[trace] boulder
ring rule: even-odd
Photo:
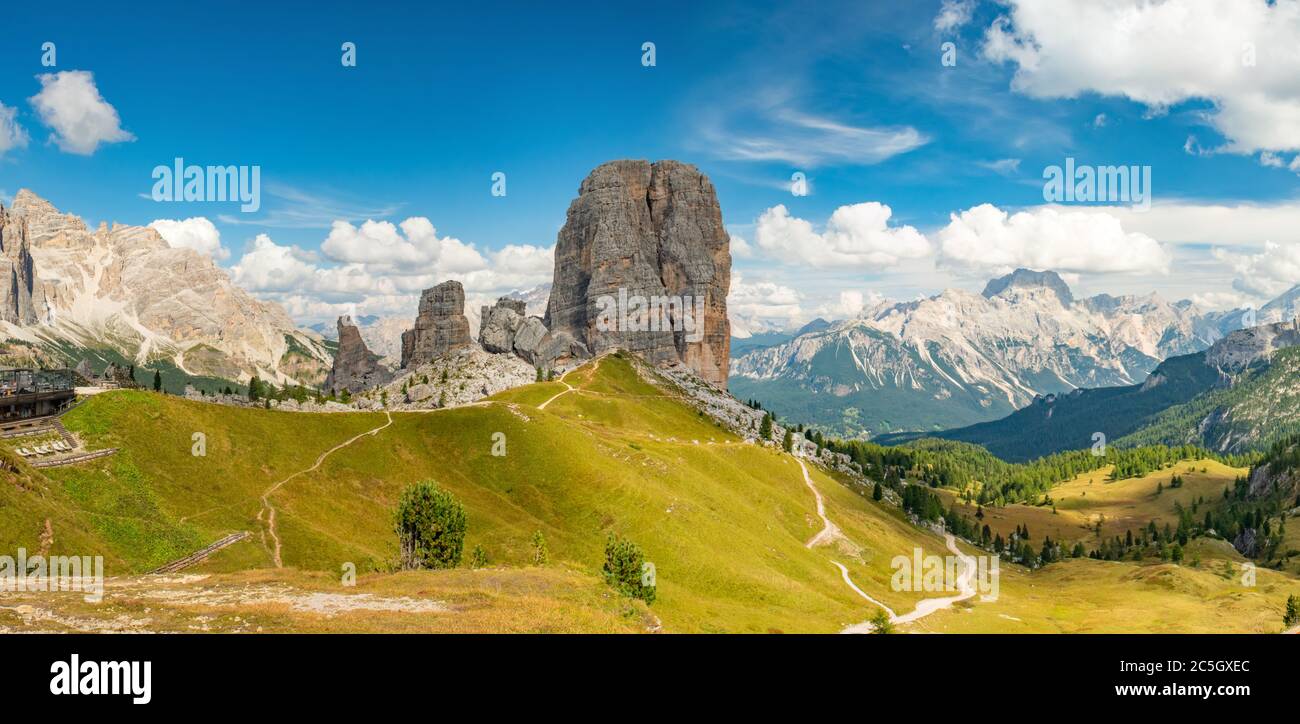
[[[534,317],[528,317],[519,328],[514,336],[513,349],[521,357],[535,366],[540,366],[544,360],[540,355],[543,340],[549,332],[541,319]]]
[[[525,303],[521,300],[502,297],[491,307],[485,305],[481,308],[479,341],[485,350],[494,353],[507,353],[513,351],[515,335],[526,319]]]

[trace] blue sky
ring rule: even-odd
[[[57,14],[30,4],[6,10],[6,43],[0,44],[0,100],[25,140],[0,153],[0,197],[27,187],[90,222],[207,218],[220,234],[219,262],[267,298],[283,300],[301,320],[360,303],[362,311],[395,312],[424,279],[369,295],[363,285],[397,269],[321,247],[337,219],[359,228],[367,220],[429,219],[438,236],[474,246],[486,265],[471,291],[489,295],[549,274],[535,254],[528,263],[538,268],[493,275],[494,253],[511,247],[546,250],[586,172],[601,162],[624,157],[675,158],[696,164],[715,182],[725,222],[750,253],[737,253],[741,285],[758,323],[840,312],[836,305],[879,293],[895,299],[935,292],[947,285],[978,289],[983,279],[1023,261],[1055,262],[1085,292],[1160,292],[1172,298],[1197,295],[1221,306],[1265,298],[1288,284],[1290,245],[1300,242],[1299,172],[1289,169],[1300,141],[1238,117],[1261,112],[1233,93],[1264,73],[1288,73],[1295,58],[1278,59],[1288,41],[1300,48],[1294,17],[1242,0],[1241,30],[1257,42],[1261,65],[1221,78],[1216,66],[1154,60],[1135,72],[1081,52],[1035,2],[657,3],[653,8],[618,3],[246,3],[217,11],[194,4],[142,3],[132,13],[67,2]],[[1123,164],[1152,167],[1153,210],[1142,215],[1120,208],[1118,238],[1098,240],[1099,259],[1025,250],[1015,234],[1051,234],[1058,218],[995,219],[951,229],[950,217],[985,203],[1009,214],[1042,212],[1044,168],[1070,156],[1087,165]],[[131,139],[100,142],[91,153],[70,152],[32,99],[43,90],[37,75],[86,70]],[[262,167],[262,209],[241,214],[234,203],[158,203],[149,198],[152,169],[179,156],[190,162]],[[290,249],[297,267],[284,279],[311,279],[297,286],[259,282],[251,268],[290,253],[243,261],[262,233],[276,249]],[[845,222],[836,235],[829,218],[841,207],[878,202],[893,214],[882,226],[871,219]],[[1114,19],[1096,13],[1068,18],[1100,45]],[[911,225],[928,242],[927,253],[895,255],[890,246]],[[963,230],[1006,254],[949,253]],[[1259,81],[1280,108],[1300,97],[1294,84]],[[1042,44],[1027,76],[1029,59],[1004,40]],[[1091,244],[1092,216],[1065,227],[1079,232],[1077,244]],[[806,197],[790,194],[791,174],[802,171],[811,184]],[[759,222],[775,206],[802,227]],[[1193,59],[1211,51],[1183,37],[1178,50]],[[357,66],[343,68],[340,44],[357,44]],[[318,281],[348,268],[360,286]],[[491,173],[505,172],[508,192],[499,198],[491,190]],[[843,255],[819,259],[810,243],[842,247]],[[41,66],[42,43],[58,48],[55,68]],[[1115,57],[1142,52],[1141,27],[1130,47],[1107,52]],[[655,43],[656,65],[642,66],[642,43]],[[951,41],[956,65],[943,66],[941,44]]]

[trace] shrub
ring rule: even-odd
[[[645,581],[644,574],[646,567],[643,554],[637,545],[612,533],[607,540],[603,573],[606,582],[618,592],[629,597],[643,600],[648,604],[653,603],[655,599],[655,584]]]
[[[399,539],[401,568],[406,570],[420,568],[453,568],[460,563],[467,524],[464,506],[450,493],[442,489],[434,482],[426,480],[409,486],[402,493],[395,516],[395,530]]]
[[[540,530],[537,530],[532,538],[533,556],[533,561],[535,565],[543,566],[547,564],[549,559],[549,553],[546,539]]]
[[[488,564],[488,558],[485,550],[481,544],[476,544],[471,555],[471,567],[476,569],[486,567]]]

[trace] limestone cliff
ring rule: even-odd
[[[616,347],[632,350],[658,366],[685,363],[711,384],[726,388],[729,367],[730,327],[725,304],[730,282],[729,238],[724,228],[715,191],[708,179],[693,166],[673,161],[619,160],[600,165],[583,181],[557,239],[554,278],[545,323],[553,336],[568,336],[594,354]]]
[[[464,313],[465,295],[461,282],[451,280],[423,291],[420,299],[417,317],[413,328],[402,334],[401,366],[405,369],[413,369],[447,353],[472,344],[468,321]]]

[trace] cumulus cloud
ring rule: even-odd
[[[1145,234],[1125,231],[1119,220],[1105,211],[1064,210],[1057,207],[1040,207],[1012,215],[988,203],[951,215],[949,224],[937,233],[940,263],[945,266],[998,273],[1021,267],[1079,273],[1167,273],[1172,255],[1156,240]]]
[[[934,28],[940,32],[947,32],[961,27],[967,24],[971,19],[976,0],[943,0],[939,11],[934,20]]]
[[[1239,309],[1254,304],[1250,296],[1239,292],[1221,291],[1200,292],[1191,296],[1191,301],[1202,309],[1225,310]]]
[[[152,222],[147,226],[156,230],[172,248],[189,248],[222,261],[229,257],[229,251],[221,245],[220,234],[211,221],[204,217],[193,217],[182,220],[159,219]]]
[[[318,254],[297,247],[278,244],[265,234],[257,235],[250,248],[231,269],[235,281],[258,295],[281,302],[299,321],[322,321],[341,313],[414,315],[420,291],[452,278],[463,283],[468,303],[488,302],[511,291],[530,289],[551,280],[553,269],[553,247],[511,244],[497,250],[479,251],[475,246],[451,237],[440,237],[427,217],[411,217],[398,224],[369,220],[357,226],[344,221],[335,221]]]
[[[135,140],[135,136],[121,128],[118,112],[101,96],[91,72],[75,70],[37,76],[43,89],[29,100],[45,125],[52,129],[51,140],[64,151],[81,155],[92,155],[101,144]]]
[[[757,246],[764,254],[788,263],[826,268],[875,268],[897,264],[900,260],[922,258],[931,252],[930,242],[912,226],[890,226],[888,222],[892,214],[891,208],[875,201],[840,207],[834,211],[822,232],[816,231],[810,222],[790,215],[784,204],[767,209],[758,219],[755,237]]]
[[[754,255],[754,251],[751,245],[743,238],[734,234],[730,234],[730,252],[733,259],[751,259]]]
[[[1219,248],[1213,250],[1214,257],[1229,266],[1234,272],[1233,288],[1243,293],[1259,298],[1270,298],[1278,295],[1300,282],[1300,243],[1284,243],[1266,242],[1262,250],[1256,253],[1241,253]]]
[[[856,318],[863,315],[865,310],[879,306],[886,301],[884,296],[874,291],[845,290],[839,292],[837,300],[821,304],[813,311],[813,316],[833,320]]]
[[[1222,150],[1241,153],[1269,150],[1300,150],[1300,4],[1292,0],[1107,0],[1103,2],[1062,3],[1057,0],[1004,0],[1010,10],[986,31],[983,52],[989,59],[1016,65],[1013,89],[1036,98],[1073,98],[1086,93],[1125,97],[1147,106],[1149,114],[1160,114],[1175,104],[1196,99],[1214,104],[1203,116],[1228,140]]]
[[[1153,203],[1149,210],[1143,211],[1124,206],[1098,208],[1118,219],[1126,230],[1142,233],[1169,243],[1223,246],[1242,246],[1255,249],[1262,240],[1273,240],[1281,243],[1300,242],[1300,202],[1290,201],[1265,204],[1231,203],[1194,203],[1173,201]]]
[[[748,281],[739,271],[733,273],[727,301],[728,315],[733,327],[733,335],[741,337],[760,332],[787,329],[797,324],[803,317],[800,293],[794,289],[769,280]]]
[[[16,122],[16,109],[8,107],[0,102],[0,158],[7,152],[17,148],[23,148],[27,146],[29,138],[25,130]]]

